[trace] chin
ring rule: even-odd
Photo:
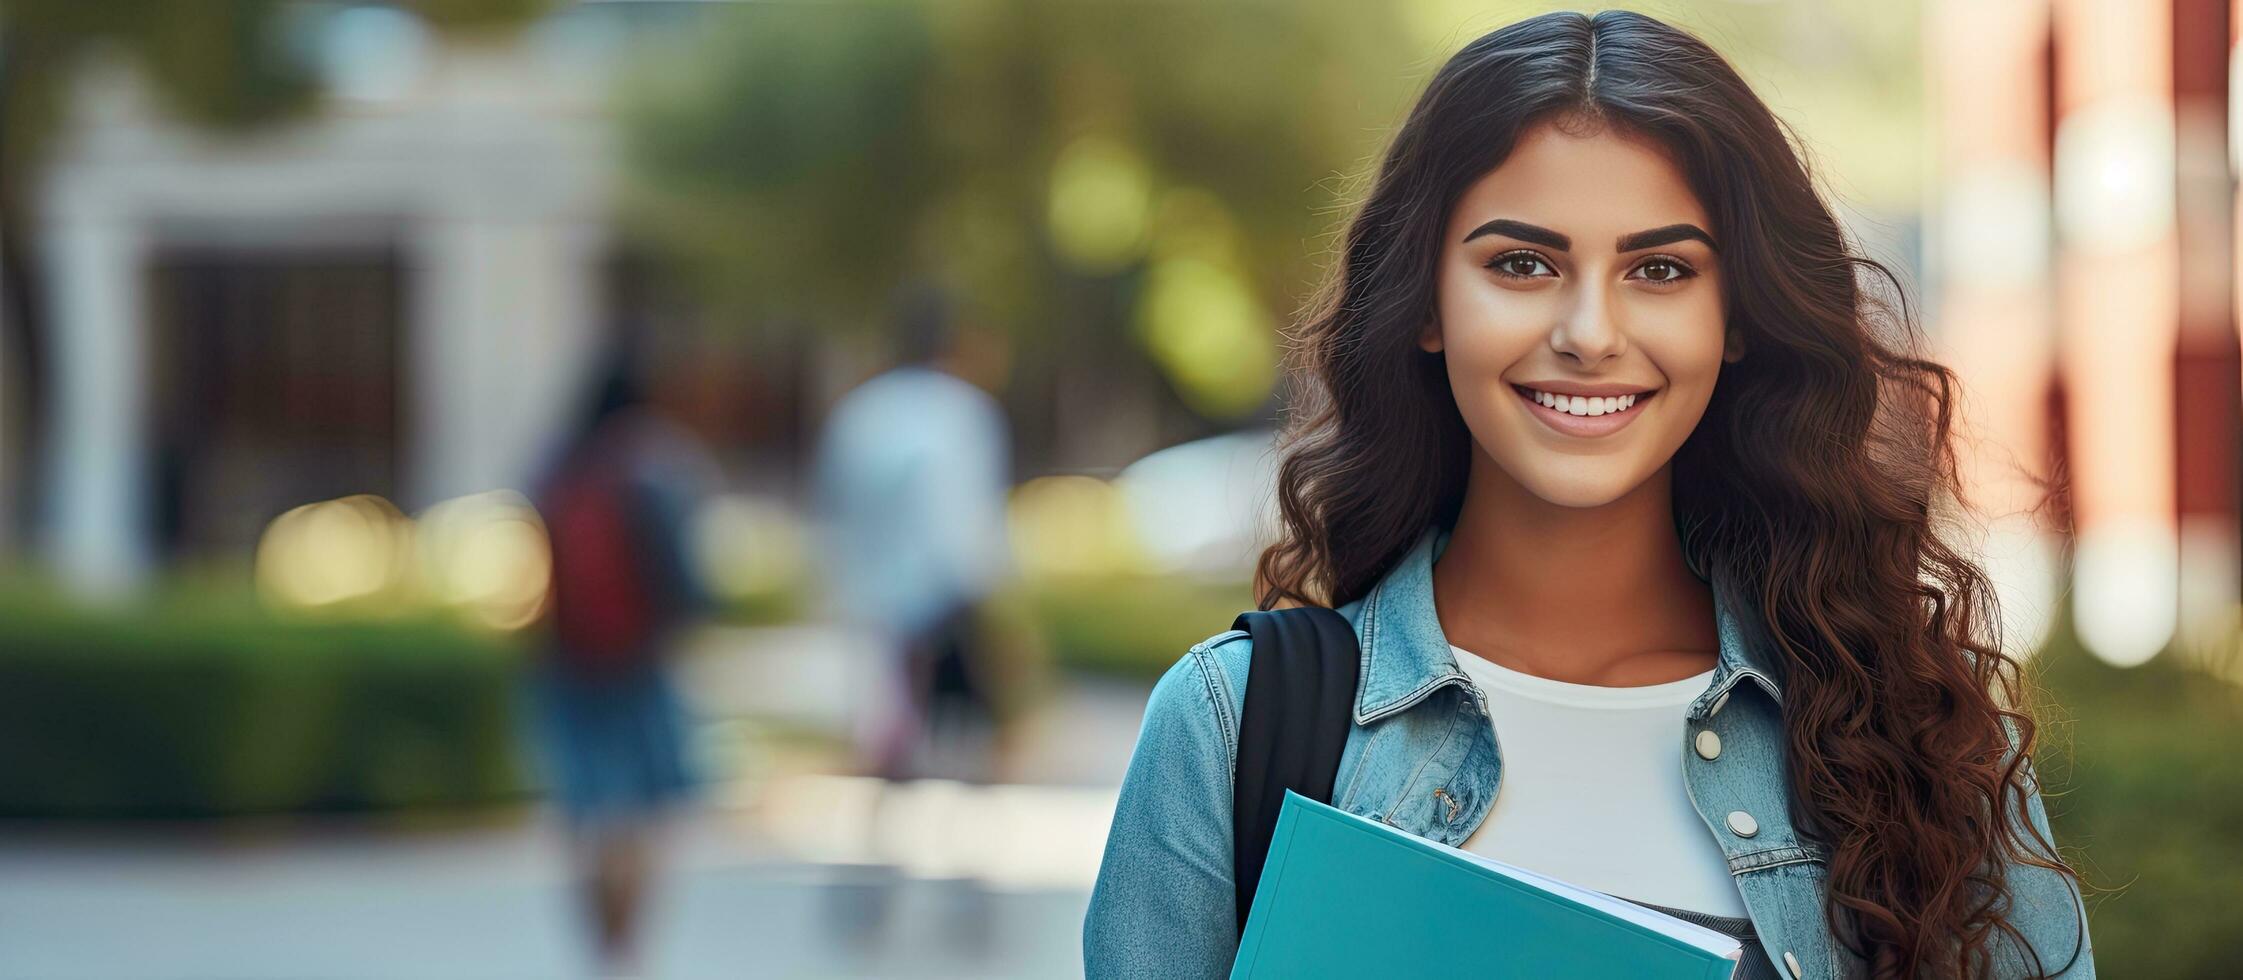
[[[1584,509],[1600,507],[1621,499],[1640,486],[1642,480],[1595,462],[1575,459],[1543,461],[1530,468],[1515,472],[1519,483],[1536,497],[1556,506]]]

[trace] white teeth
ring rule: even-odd
[[[1629,410],[1639,399],[1639,394],[1604,397],[1587,397],[1560,395],[1529,388],[1538,403],[1558,411],[1577,416],[1597,416]]]

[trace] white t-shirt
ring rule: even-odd
[[[1622,898],[1715,915],[1742,916],[1748,914],[1719,846],[1688,798],[1683,768],[1689,703],[1709,687],[1713,671],[1667,683],[1630,687],[1609,687],[1563,682],[1506,668],[1452,645],[1459,666],[1486,694],[1503,764],[1496,800],[1484,822],[1462,846],[1467,850]]]

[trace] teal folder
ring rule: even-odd
[[[1641,980],[1719,980],[1731,977],[1742,951],[1737,938],[1635,904],[1439,843],[1287,792],[1231,975],[1232,980],[1305,980],[1410,975],[1486,978],[1637,978]]]

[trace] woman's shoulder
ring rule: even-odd
[[[1252,642],[1249,632],[1237,629],[1225,629],[1193,644],[1168,667],[1154,689],[1154,702],[1203,695],[1213,699],[1217,705],[1230,704],[1233,719],[1242,703],[1252,654]]]
[[[1242,699],[1248,675],[1248,668],[1252,654],[1252,641],[1249,632],[1239,629],[1226,629],[1193,644],[1179,661],[1178,667],[1187,661],[1193,662],[1201,673],[1223,693]]]
[[[1157,708],[1177,709],[1187,702],[1198,702],[1203,708],[1214,711],[1226,734],[1226,741],[1235,741],[1254,653],[1250,632],[1230,627],[1200,640],[1169,666],[1154,689],[1148,713]],[[1353,625],[1361,614],[1361,600],[1340,607],[1337,611]]]
[[[1164,670],[1149,694],[1138,742],[1137,752],[1169,756],[1206,753],[1211,749],[1220,750],[1226,760],[1234,757],[1252,646],[1249,634],[1242,630],[1228,629],[1193,644]]]
[[[1206,726],[1219,735],[1227,753],[1235,753],[1254,649],[1249,631],[1229,627],[1194,643],[1167,667],[1155,685],[1148,700],[1143,741],[1162,733],[1180,734]],[[1353,623],[1359,614],[1360,601],[1338,610]]]

